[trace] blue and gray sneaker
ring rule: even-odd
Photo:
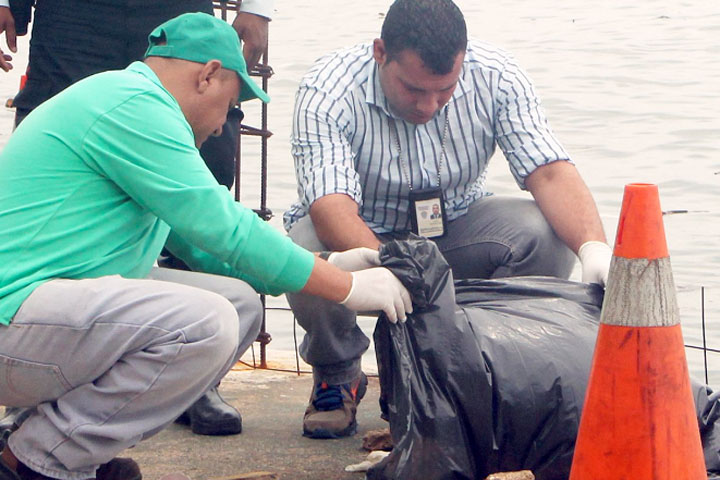
[[[316,385],[311,396],[309,404],[305,412],[303,423],[303,435],[312,438],[321,439],[336,438],[354,435],[357,431],[356,414],[357,406],[365,394],[368,382],[366,374],[362,373],[357,379],[350,383],[338,385],[330,385],[325,382],[321,382]]]

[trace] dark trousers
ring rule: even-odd
[[[182,13],[193,12],[204,12],[212,14],[212,0],[38,0],[35,9],[30,45],[29,60],[26,86],[14,99],[17,125],[37,106],[75,82],[93,74],[104,71],[122,69],[134,61],[142,59],[148,45],[148,35],[159,24]],[[236,142],[239,125],[235,122],[227,122],[224,127],[222,136],[210,138],[201,148],[201,155],[218,182],[230,188],[234,181]]]

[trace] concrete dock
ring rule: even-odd
[[[194,480],[203,480],[257,471],[267,471],[277,473],[280,479],[305,480],[316,479],[339,480],[362,480],[365,474],[344,472],[345,466],[361,462],[369,453],[362,449],[362,437],[365,431],[386,428],[388,424],[380,418],[378,378],[370,378],[367,392],[358,409],[358,434],[352,437],[334,440],[313,440],[302,436],[302,416],[312,388],[312,375],[252,369],[239,367],[227,374],[220,387],[221,395],[241,412],[243,419],[243,431],[240,435],[217,437],[193,435],[187,426],[174,425],[120,455],[134,458],[140,464],[145,480],[157,480],[169,473],[182,472]]]

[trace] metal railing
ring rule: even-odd
[[[262,103],[261,110],[260,127],[254,127],[241,123],[237,145],[235,175],[234,196],[236,201],[241,201],[242,145],[242,136],[249,136],[259,137],[261,142],[260,155],[260,199],[259,206],[253,210],[264,220],[269,221],[273,214],[267,206],[267,163],[268,155],[267,142],[272,133],[268,128],[268,115],[267,104]],[[251,76],[260,77],[262,89],[268,93],[269,79],[274,73],[268,62],[268,51],[266,47],[259,64],[253,67],[249,72]],[[263,318],[260,332],[256,341],[260,343],[260,359],[259,368],[267,368],[266,347],[271,340],[271,336],[266,330],[266,301],[265,296],[261,294],[261,301],[263,305]],[[238,11],[242,0],[214,0],[213,5],[215,10],[219,12],[222,19],[228,22],[228,13]]]

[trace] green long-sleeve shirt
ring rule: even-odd
[[[313,256],[233,200],[229,192],[217,183],[196,150],[192,131],[175,99],[163,88],[155,73],[143,63],[137,62],[124,70],[102,73],[79,82],[40,106],[19,126],[0,155],[0,323],[7,324],[28,295],[43,282],[55,278],[93,278],[115,273],[132,279],[147,276],[164,243],[194,269],[243,278],[261,292],[274,294],[300,290],[308,280],[314,261]]]

